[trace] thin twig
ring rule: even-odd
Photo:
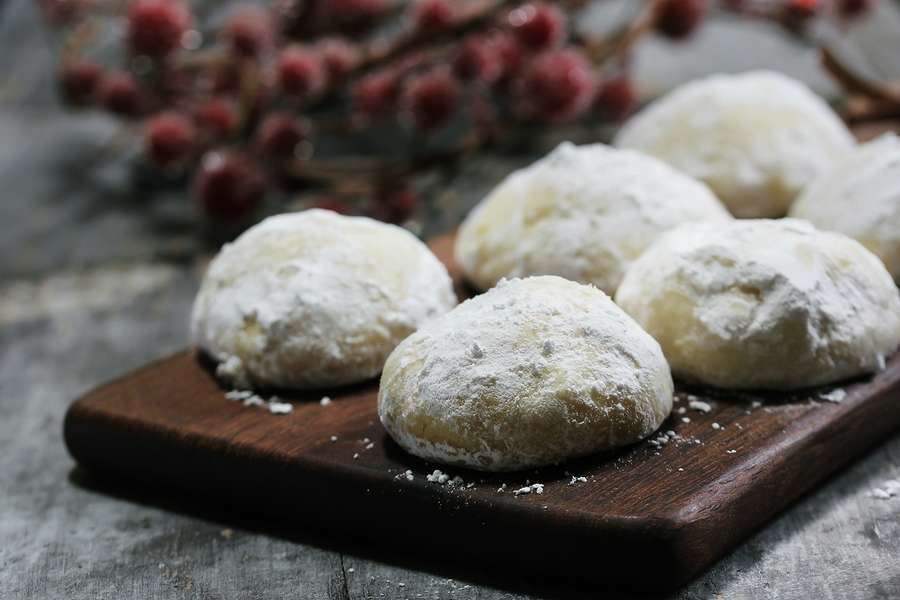
[[[900,104],[900,92],[884,84],[870,81],[863,76],[855,72],[838,58],[829,48],[822,46],[820,50],[820,59],[822,66],[848,93],[861,95],[884,102],[894,104]]]

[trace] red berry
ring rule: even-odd
[[[415,127],[423,131],[430,131],[446,123],[456,111],[462,91],[459,81],[446,70],[436,70],[431,72],[413,77],[406,86],[403,92],[402,104],[411,117]]]
[[[382,116],[388,113],[395,107],[398,91],[398,80],[394,73],[387,71],[383,71],[370,74],[363,77],[354,85],[352,93],[354,108],[360,113],[368,117]]]
[[[205,154],[194,181],[194,192],[205,215],[221,219],[239,219],[249,216],[261,203],[265,194],[266,182],[263,172],[248,156],[236,152],[226,151],[213,151]]]
[[[349,215],[353,213],[352,207],[344,201],[335,198],[325,197],[318,200],[312,204],[311,208],[315,208],[332,211],[344,215]]]
[[[161,113],[151,118],[147,124],[145,134],[145,152],[152,162],[160,166],[166,167],[181,163],[192,153],[196,139],[196,130],[190,119],[185,115],[174,111]]]
[[[226,138],[235,132],[239,124],[239,116],[237,107],[235,102],[229,99],[220,97],[210,99],[200,106],[196,114],[196,121],[203,130],[214,138]]]
[[[130,49],[134,53],[148,56],[155,59],[165,58],[179,47],[183,35],[192,24],[192,16],[186,5],[180,0],[134,0],[129,7],[127,36]]]
[[[297,146],[309,137],[309,128],[304,122],[288,113],[277,112],[267,116],[260,125],[256,133],[255,142],[261,152],[271,158],[282,160],[295,158],[297,154]]]
[[[340,79],[347,75],[359,62],[359,52],[354,46],[340,38],[326,38],[317,43],[317,48],[328,75],[329,81]]]
[[[527,112],[534,116],[552,121],[562,121],[571,120],[582,115],[590,106],[594,90],[594,79],[589,62],[581,52],[573,49],[548,50],[535,57],[523,75],[517,89],[521,96]]]
[[[456,17],[454,8],[451,3],[446,0],[421,0],[413,5],[413,19],[415,26],[418,30],[427,32],[439,30],[447,27],[453,23]]]
[[[838,5],[838,9],[841,15],[846,18],[856,18],[869,11],[874,7],[876,0],[839,0]]]
[[[101,83],[99,93],[99,102],[109,111],[117,115],[131,117],[137,116],[142,111],[143,101],[142,95],[136,79],[127,72],[120,71],[107,74]]]
[[[381,220],[397,224],[405,222],[414,214],[419,201],[418,197],[413,190],[404,185],[400,184],[396,187],[392,185],[383,185],[377,192],[375,198],[375,216]]]
[[[225,26],[223,33],[225,39],[235,54],[246,57],[255,57],[273,45],[274,37],[272,19],[268,12],[258,6],[240,6],[230,18]]]
[[[602,82],[597,91],[594,102],[596,110],[601,118],[612,121],[623,121],[632,111],[636,103],[636,94],[631,80],[627,76],[621,75]]]
[[[472,37],[465,40],[453,60],[453,71],[456,76],[465,81],[475,80],[490,83],[498,79],[503,73],[502,57],[498,55],[494,46],[490,41],[476,37]]]
[[[59,75],[59,81],[62,93],[66,101],[75,106],[82,106],[90,104],[94,99],[103,76],[102,68],[97,64],[91,61],[82,59],[74,59],[64,62]]]
[[[508,21],[513,31],[521,43],[535,50],[541,50],[559,45],[563,40],[566,34],[566,17],[558,7],[542,3],[529,3],[510,11]]]
[[[657,31],[663,35],[672,39],[683,39],[688,37],[697,29],[704,19],[708,9],[707,0],[666,0],[659,7],[656,17],[655,27]]]
[[[283,50],[279,58],[277,70],[278,82],[283,92],[289,95],[300,98],[307,98],[318,94],[323,88],[326,82],[324,66],[319,55],[300,46],[295,45]]]
[[[490,43],[491,47],[501,64],[500,80],[508,80],[517,74],[524,63],[525,51],[515,36],[505,32],[498,32],[490,37]]]

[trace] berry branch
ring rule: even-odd
[[[575,32],[571,17],[598,0],[274,0],[270,6],[236,4],[220,26],[210,30],[185,0],[39,0],[48,21],[63,35],[59,81],[62,95],[73,107],[102,109],[134,124],[142,132],[145,161],[167,181],[191,176],[191,189],[202,212],[213,222],[249,223],[258,217],[265,197],[269,207],[299,194],[308,202],[343,212],[358,212],[400,223],[412,218],[420,205],[414,187],[419,173],[451,169],[483,147],[505,142],[524,132],[535,134],[569,123],[616,123],[627,117],[637,102],[629,72],[631,51],[647,35],[656,34],[675,41],[686,41],[705,22],[711,0],[646,0],[635,6],[630,17],[602,38]],[[831,0],[827,11],[822,0],[720,0],[723,9],[764,20],[816,44],[811,25],[822,18],[846,22],[870,9],[872,0]],[[865,81],[826,53],[824,65],[849,91],[895,110],[898,98],[891,88]],[[122,23],[121,61],[101,61],[94,57],[110,55],[96,46],[111,23]]]

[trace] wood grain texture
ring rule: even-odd
[[[72,406],[65,421],[65,439],[71,454],[85,467],[131,478],[148,479],[293,522],[310,523],[342,533],[361,531],[399,547],[451,557],[466,553],[473,562],[531,569],[559,576],[568,573],[618,587],[666,589],[683,585],[805,491],[900,425],[900,356],[893,358],[881,374],[842,386],[847,395],[839,404],[825,401],[818,390],[795,394],[737,394],[680,388],[675,413],[660,429],[671,432],[668,443],[643,442],[619,452],[583,459],[558,467],[517,474],[488,475],[457,469],[445,469],[473,486],[461,488],[427,482],[425,476],[437,467],[407,455],[388,438],[376,416],[376,382],[340,390],[278,395],[295,403],[293,413],[283,416],[228,400],[206,361],[186,350],[91,392]],[[465,290],[451,256],[452,240],[446,236],[431,245],[448,265],[460,290]],[[529,481],[545,484],[543,494],[512,495]],[[688,408],[688,393],[713,406],[708,414]],[[453,531],[435,545],[435,531]],[[655,565],[653,578],[643,577],[647,564]],[[326,407],[317,402],[325,394],[334,400]],[[399,475],[408,469],[415,474],[412,482]],[[588,479],[572,484],[569,472]]]

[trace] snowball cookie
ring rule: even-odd
[[[423,327],[400,344],[388,358],[381,380],[378,408],[381,421],[394,440],[408,452],[428,460],[488,471],[507,471],[558,463],[567,459],[635,442],[653,432],[672,410],[673,382],[659,345],[600,290],[553,276],[541,276],[501,281],[495,288],[466,302]]]
[[[675,376],[723,388],[784,390],[829,383],[882,368],[886,357],[900,345],[900,295],[880,261],[859,243],[841,234],[818,231],[805,221],[788,219],[733,221],[726,224],[686,225],[665,235],[634,264],[616,294],[617,303],[660,342]]]
[[[594,285],[609,293],[613,293],[631,262],[664,231],[684,223],[707,219],[724,220],[730,215],[704,184],[678,172],[656,159],[633,151],[616,149],[602,144],[579,146],[564,142],[550,154],[529,167],[514,172],[477,206],[461,226],[455,248],[456,258],[470,282],[482,289],[488,289],[503,277],[551,274]]]
[[[616,145],[641,150],[664,160],[688,174],[705,181],[737,217],[783,217],[796,196],[810,180],[851,148],[855,142],[846,127],[824,101],[799,82],[773,72],[757,71],[736,75],[718,75],[698,80],[682,86],[655,102],[625,125],[616,139]]]
[[[402,228],[361,217],[347,217],[319,209],[270,217],[247,231],[234,242],[225,246],[209,267],[193,308],[191,327],[194,343],[222,363],[219,370],[237,384],[303,388],[350,384],[379,374],[387,356],[402,339],[432,318],[447,312],[457,303],[448,272],[422,242]]]
[[[875,140],[860,146],[812,182],[800,196],[791,208],[791,216],[809,220],[818,228],[837,231],[855,238],[880,258],[896,281],[900,281],[900,139],[894,133],[888,133]]]

